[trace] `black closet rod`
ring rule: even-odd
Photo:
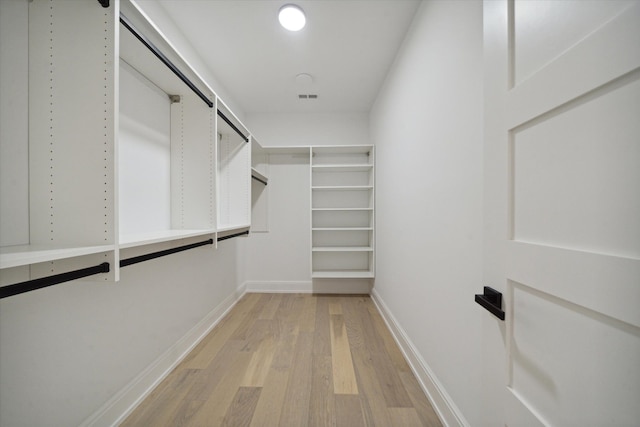
[[[217,114],[231,127],[232,127],[234,131],[244,139],[244,141],[248,143],[249,141],[248,137],[247,137],[240,131],[238,127],[236,127],[234,123],[229,119],[218,109]]]
[[[65,282],[90,276],[101,273],[108,273],[110,270],[110,264],[106,262],[96,266],[85,268],[50,276],[31,280],[11,285],[0,287],[0,299],[20,294],[47,287]]]
[[[237,237],[245,235],[249,235],[249,231],[246,231],[234,234],[233,234],[226,236],[217,238],[217,240],[218,242]]]
[[[186,245],[178,247],[151,253],[126,259],[120,260],[120,267],[125,267],[134,264],[146,261],[168,255],[202,246],[207,245],[213,244],[213,239],[208,239],[208,240]]]
[[[267,185],[269,184],[265,181],[257,177],[252,175],[252,179],[253,179],[265,185]]]
[[[159,59],[177,76],[195,93],[211,108],[213,108],[214,103],[206,97],[206,95],[202,92],[178,69],[157,47],[133,26],[126,16],[120,13],[120,22],[140,41]]]

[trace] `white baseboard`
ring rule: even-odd
[[[246,281],[243,286],[245,286],[246,292],[261,293],[291,293],[344,294],[369,294],[371,289],[371,279],[360,280],[348,279],[342,280],[332,279],[330,280],[298,281]]]
[[[405,332],[396,320],[378,293],[373,289],[371,293],[372,299],[377,307],[390,330],[396,342],[399,346],[418,381],[422,389],[428,398],[443,424],[448,427],[469,427],[468,423],[443,386],[439,381],[413,344]]]
[[[219,322],[244,294],[244,287],[242,286],[215,308],[197,324],[183,337],[121,390],[96,412],[82,423],[80,427],[118,426],[153,390],[193,349]]]

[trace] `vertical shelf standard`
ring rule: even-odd
[[[15,27],[10,35],[2,31],[9,48],[2,51],[2,90],[1,179],[2,231],[0,235],[0,266],[3,284],[12,280],[30,280],[56,275],[102,263],[115,264],[117,231],[115,204],[115,98],[113,90],[115,47],[113,42],[116,25],[113,8],[105,9],[95,2],[51,1],[0,2],[1,25]],[[117,268],[111,268],[110,272],[94,276],[94,280],[114,280],[117,276]]]
[[[251,223],[251,145],[249,132],[225,105],[222,101],[217,99],[217,108],[216,132],[217,136],[217,189],[218,199],[217,220],[218,237],[223,237],[249,228]]]
[[[375,261],[374,244],[375,240],[374,201],[374,153],[373,146],[316,146],[311,148],[311,237],[312,245],[311,254],[312,278],[375,278]]]

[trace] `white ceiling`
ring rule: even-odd
[[[368,112],[402,42],[420,1],[412,0],[158,0],[169,15],[201,55],[219,81],[245,112]],[[279,25],[277,17],[279,8],[286,3],[296,3],[306,12],[307,26],[298,32],[289,32]],[[314,77],[311,86],[300,91],[318,94],[318,100],[299,100],[296,74],[307,73]]]

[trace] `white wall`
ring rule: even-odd
[[[479,426],[481,389],[480,380],[481,355],[480,324],[484,312],[474,302],[474,294],[482,291],[482,135],[483,131],[482,64],[482,7],[479,1],[427,1],[421,5],[411,28],[372,110],[370,118],[371,134],[376,146],[377,172],[377,273],[374,291],[384,303],[417,350],[420,356],[458,408],[461,422]]]
[[[247,124],[262,146],[294,146],[325,145],[364,145],[371,144],[368,126],[368,117],[366,113],[346,113],[342,114],[334,113],[249,113],[246,118]]]

